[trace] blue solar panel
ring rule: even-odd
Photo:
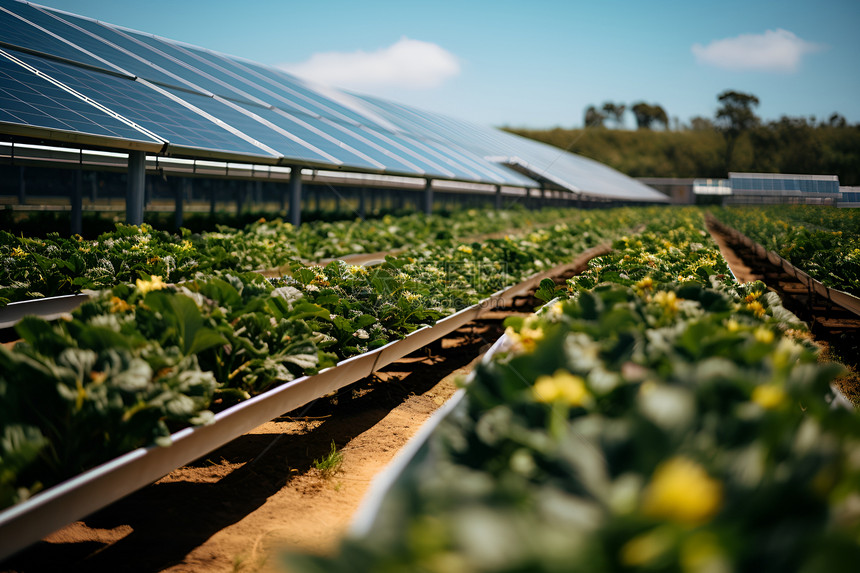
[[[471,151],[476,156],[484,158],[492,157],[498,160],[515,160],[518,164],[527,166],[530,173],[535,177],[544,178],[568,189],[585,191],[592,194],[621,199],[666,200],[664,195],[604,165],[548,145],[501,131],[368,96],[357,96],[379,114],[406,132],[417,134],[425,141],[448,141],[457,147]],[[513,177],[504,171],[499,174],[515,184],[528,184],[525,176]]]
[[[106,60],[130,74],[154,81],[182,86],[182,81],[168,74],[122,50],[122,47],[146,60],[154,60],[146,54],[139,54],[141,48],[125,45],[121,36],[112,33],[109,27],[102,26],[91,20],[67,14],[60,14],[29,7],[26,17],[36,24],[51,29],[56,33],[86,50],[99,55]]]
[[[30,6],[6,0],[0,0],[0,39],[7,44],[99,67],[107,67],[105,63],[36,28],[12,14],[18,14],[22,16],[30,16],[34,14],[43,16],[45,15]],[[49,24],[48,29],[52,29]]]
[[[27,126],[76,133],[154,143],[160,143],[128,125],[101,111],[72,94],[29,71],[20,65],[0,55],[0,121]],[[21,55],[9,50],[9,54],[16,57]]]
[[[266,155],[264,151],[234,135],[198,114],[167,98],[139,82],[25,54],[14,54],[19,58],[66,85],[158,135],[173,144],[206,150],[262,156]],[[198,95],[199,99],[209,99]]]
[[[34,56],[27,56],[34,66],[170,142],[167,153],[229,156],[236,161],[282,158],[302,164],[327,165],[405,175],[449,178],[500,184],[535,186],[535,178],[546,179],[566,188],[609,197],[666,200],[661,194],[605,166],[562,150],[494,129],[378,99],[312,85],[281,70],[207,50],[40,7],[0,0],[0,42],[105,69],[118,70],[157,83],[160,87]],[[50,113],[31,117],[21,98],[4,91],[6,120],[31,125],[26,121],[58,122]],[[816,190],[830,189],[830,184],[813,184]],[[505,164],[516,164],[523,175]],[[10,13],[21,14],[31,25]],[[17,81],[6,79],[10,87]]]
[[[231,66],[238,74],[247,76],[251,80],[289,100],[293,101],[318,115],[342,122],[353,124],[372,125],[378,128],[388,127],[377,123],[371,118],[340,102],[309,87],[297,78],[283,71],[253,63],[224,56],[215,55]],[[343,99],[348,99],[344,94]],[[331,92],[336,93],[336,89]]]
[[[335,156],[333,161],[323,150],[316,151],[312,142],[308,142],[304,145],[282,134],[261,122],[217,99],[200,97],[199,101],[195,98],[190,99],[203,110],[219,118],[264,144],[276,150],[286,157],[319,163],[331,163],[336,164],[343,161]],[[274,113],[268,109],[254,106],[238,107],[257,115],[266,120],[271,120]],[[164,88],[180,97],[185,97],[188,95],[176,90]],[[234,102],[230,102],[233,106],[239,106]]]

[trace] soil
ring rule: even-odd
[[[333,550],[343,536],[370,483],[425,421],[456,391],[458,379],[466,375],[481,354],[503,331],[499,319],[473,322],[445,338],[336,393],[261,426],[145,488],[80,521],[71,524],[1,564],[1,571],[26,573],[47,571],[128,572],[280,572],[278,555],[286,550],[322,554]],[[327,458],[333,443],[343,460],[330,476],[316,468],[314,461]]]

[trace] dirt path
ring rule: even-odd
[[[46,571],[129,572],[279,572],[277,556],[285,547],[312,553],[332,550],[343,534],[374,476],[381,471],[415,432],[456,390],[456,380],[467,373],[481,350],[502,334],[499,320],[480,322],[456,331],[438,343],[394,363],[376,375],[343,389],[335,396],[318,400],[303,411],[291,413],[261,426],[187,466],[178,469],[151,486],[61,530],[0,565],[2,571],[25,573]],[[313,465],[329,453],[333,441],[343,457],[339,471],[326,479]]]

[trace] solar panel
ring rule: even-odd
[[[0,40],[8,47],[15,46],[99,67],[106,67],[105,63],[101,60],[77,49],[57,37],[50,34],[48,30],[41,30],[33,26],[23,19],[23,13],[37,12],[33,8],[27,5],[3,0],[0,4]]]
[[[73,89],[158,135],[172,144],[216,152],[262,156],[267,155],[264,151],[172,100],[136,81],[77,67],[67,64],[9,50],[13,55]],[[193,96],[202,99],[209,99],[202,96]]]
[[[566,188],[609,197],[666,200],[661,194],[605,166],[559,149],[493,129],[388,101],[311,84],[281,70],[220,53],[39,6],[8,0],[0,0],[0,42],[16,57],[104,107],[101,111],[49,82],[4,63],[3,122],[73,131],[77,126],[94,135],[147,139],[143,133],[104,113],[105,108],[139,126],[155,140],[166,140],[168,155],[224,157],[234,161],[275,162],[521,186],[536,186],[536,179],[544,179]],[[55,96],[69,109],[54,113],[48,102]],[[24,94],[34,100],[36,112],[26,108]]]
[[[619,199],[665,201],[666,197],[657,191],[602,164],[542,143],[497,130],[368,96],[357,96],[377,112],[406,131],[419,134],[428,139],[443,138],[469,150],[476,155],[486,158],[493,157],[496,161],[516,163],[533,178],[545,179],[570,190]]]
[[[80,139],[80,135],[96,136],[136,142],[147,142],[152,150],[160,149],[163,142],[148,136],[131,126],[115,118],[59,86],[29,70],[12,59],[22,55],[10,50],[0,50],[0,122],[41,130],[60,130],[66,134],[54,133],[55,138],[67,140]]]
[[[156,67],[155,62],[145,54],[139,54],[140,50],[125,44],[122,37],[112,33],[110,28],[88,19],[63,13],[58,14],[51,11],[30,6],[26,6],[18,11],[34,24],[51,30],[75,45],[92,53],[97,54],[109,63],[100,66],[113,70],[120,69],[130,75],[137,76],[153,81],[182,86],[182,80]],[[69,59],[76,59],[74,54],[68,54]]]

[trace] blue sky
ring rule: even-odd
[[[707,2],[646,0],[470,2],[466,0],[401,1],[151,0],[40,0],[42,4],[292,70],[326,82],[486,124],[540,128],[581,126],[585,108],[608,101],[630,105],[638,100],[662,105],[670,116],[686,122],[693,116],[713,117],[718,104],[716,96],[727,88],[754,94],[762,101],[757,114],[768,120],[784,115],[826,118],[837,111],[853,123],[860,123],[860,5],[857,0]],[[634,127],[633,115],[627,114],[626,127]]]

